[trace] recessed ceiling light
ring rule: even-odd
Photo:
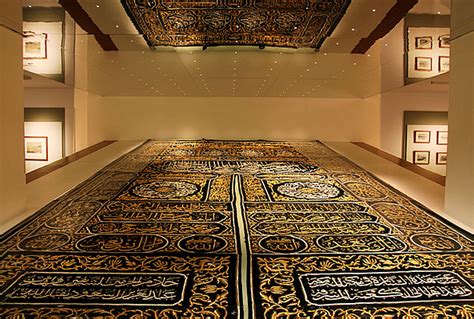
[[[324,56],[327,56],[327,53],[324,53]]]
[[[372,9],[372,12],[376,12],[376,9]]]
[[[133,41],[135,40],[130,40],[131,43],[135,42]]]
[[[339,42],[336,42],[337,47],[339,44]]]
[[[356,62],[353,63],[356,67],[357,63]]]
[[[99,8],[101,6],[98,4],[96,4],[96,8]]]
[[[197,63],[197,60],[193,60],[193,63]]]
[[[119,25],[115,25],[116,28],[119,28]]]
[[[442,13],[439,11],[436,13],[439,15]]]
[[[367,54],[367,57],[371,57],[371,55],[369,54]]]
[[[33,7],[31,6],[33,5],[28,5],[29,8]]]
[[[386,47],[389,45],[386,43],[383,45]]]
[[[234,51],[234,54],[238,54],[238,52],[236,51]]]
[[[352,27],[351,31],[355,31],[357,29],[353,28]]]
[[[317,60],[316,62],[315,60],[314,64],[318,64]]]
[[[279,62],[276,60],[273,62],[276,64]]]

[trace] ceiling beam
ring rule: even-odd
[[[392,30],[407,14],[418,2],[418,0],[398,0],[394,6],[389,10],[383,19],[371,33],[368,37],[362,38],[358,44],[354,48],[351,53],[365,54],[372,46],[378,39],[382,38]]]
[[[104,51],[118,51],[117,47],[114,43],[110,35],[104,34],[87,13],[80,5],[76,0],[59,0],[58,2],[69,14],[80,27],[89,34],[93,34],[98,43]]]

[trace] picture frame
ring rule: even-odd
[[[438,44],[439,48],[450,48],[450,36],[449,34],[445,34],[438,37]]]
[[[48,161],[48,136],[24,136],[25,146],[25,160],[32,161]]]
[[[432,58],[430,57],[415,57],[415,70],[420,71],[432,71]]]
[[[436,155],[436,165],[447,165],[447,152],[437,152]]]
[[[450,57],[448,56],[439,56],[438,60],[439,72],[448,72],[450,68]]]
[[[415,37],[415,49],[424,50],[431,50],[433,46],[433,38],[430,36],[423,36],[419,37]]]
[[[437,131],[437,135],[436,142],[437,145],[447,145],[448,143],[448,131]]]
[[[42,60],[48,58],[47,49],[47,33],[42,33],[38,34],[34,32],[30,31],[24,31],[23,34],[23,58],[27,60]]]
[[[429,165],[430,161],[430,151],[413,151],[413,163],[419,165]]]
[[[431,131],[421,130],[415,130],[414,132],[413,141],[414,143],[423,144],[429,144],[431,141]]]

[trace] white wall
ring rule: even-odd
[[[332,141],[367,141],[377,145],[380,124],[379,117],[379,105],[372,100],[367,101],[360,99],[321,99],[299,98],[168,98],[136,97],[104,97],[89,106],[89,141],[94,142],[103,139],[144,139],[148,138],[167,139],[195,139],[204,138],[227,139],[282,139],[287,140],[316,139]]]

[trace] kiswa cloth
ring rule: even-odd
[[[215,140],[148,142],[117,160],[4,235],[1,241],[0,318],[194,318],[199,319],[240,318],[316,318],[398,318],[409,319],[474,318],[474,241],[472,236],[455,227],[318,142],[216,141]]]

